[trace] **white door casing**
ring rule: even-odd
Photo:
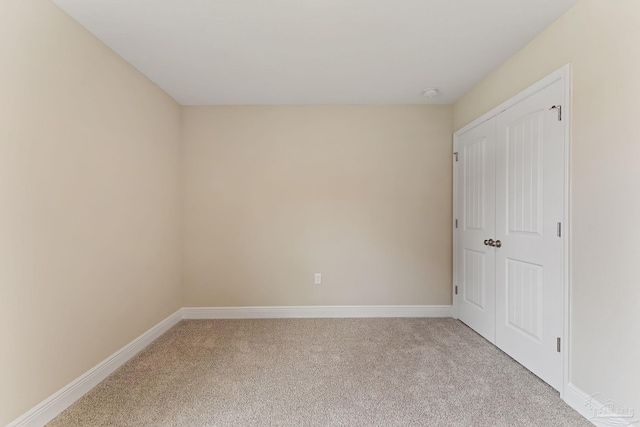
[[[495,117],[462,134],[458,139],[457,192],[459,211],[457,258],[459,262],[457,266],[458,288],[458,318],[491,342],[495,340],[495,252],[492,247],[484,244],[485,239],[495,239]]]
[[[454,289],[459,289],[454,298],[454,315],[470,326],[559,391],[562,397],[569,381],[569,196],[569,133],[570,69],[568,64],[454,133],[454,147],[458,161],[454,162]],[[495,133],[495,156],[493,165],[495,177],[495,233],[492,237],[501,246],[479,249],[476,245],[484,243],[472,236],[473,228],[465,228],[465,211],[470,202],[469,196],[465,199],[465,187],[478,188],[464,180],[464,149],[473,142],[472,135],[491,135],[491,122]],[[492,315],[485,301],[483,310],[478,310],[464,293],[467,281],[471,283],[469,290],[477,290],[480,282],[485,296],[494,291],[493,320],[478,317]],[[483,279],[465,277],[465,250],[484,254],[485,270],[480,272]],[[491,164],[486,162],[473,168],[482,170],[482,179],[491,174]],[[494,256],[494,282],[486,281],[493,274],[487,270],[487,261]],[[484,208],[484,216],[491,215],[489,206]],[[493,322],[495,332],[486,331]],[[483,196],[486,203],[487,190],[483,187]]]
[[[550,108],[562,104],[563,96],[562,82],[557,81],[510,108],[497,116],[496,169],[496,239],[502,243],[496,251],[496,344],[504,351],[555,388],[562,389],[562,358],[557,349],[557,340],[563,338],[563,307],[564,303],[563,280],[563,242],[559,233],[564,216],[564,131],[558,108]]]

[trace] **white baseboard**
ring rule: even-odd
[[[168,317],[88,371],[6,426],[7,427],[40,427],[50,421],[103,380],[109,375],[177,323],[182,319],[182,311],[178,310],[177,312]]]
[[[574,385],[570,383],[565,387],[564,396],[564,401],[571,407],[579,413],[585,418],[589,419],[593,416],[593,412],[589,410],[585,404],[589,397],[586,393],[574,386]]]
[[[291,306],[269,307],[185,307],[165,319],[63,388],[6,426],[7,427],[41,427],[54,418],[169,329],[183,319],[249,319],[272,318],[328,318],[425,317],[453,317],[452,305],[405,305],[403,306]],[[572,384],[567,384],[563,397],[566,403],[598,427],[638,425],[637,418],[613,417],[596,417],[594,409],[587,404],[591,396]],[[596,402],[597,406],[607,402]]]
[[[638,417],[626,417],[598,416],[593,406],[599,407],[606,403],[598,400],[594,400],[594,398],[574,385],[570,383],[565,387],[564,400],[566,403],[596,426],[600,427],[623,426],[635,426],[639,425]],[[590,400],[594,403],[589,404]]]
[[[100,363],[6,426],[7,427],[40,427],[49,422],[121,366],[182,319],[232,319],[285,318],[348,318],[381,317],[452,317],[452,305],[432,306],[413,306],[294,306],[272,307],[185,307],[165,319]]]
[[[183,307],[183,319],[249,319],[272,318],[364,318],[387,317],[452,317],[452,305],[436,305],[432,306],[422,305],[400,305],[396,306],[294,306],[262,307],[258,306],[250,307]]]

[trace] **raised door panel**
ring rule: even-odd
[[[464,284],[462,290],[462,296],[466,302],[472,304],[481,309],[485,309],[486,305],[485,301],[486,295],[486,271],[487,267],[494,268],[493,266],[486,266],[486,254],[484,253],[469,249],[463,249],[463,278]]]
[[[543,282],[543,266],[515,260],[507,259],[506,290],[507,312],[507,323],[515,330],[538,343],[542,341],[542,330],[543,308],[542,298]]]
[[[543,182],[542,159],[543,111],[537,111],[518,120],[509,126],[507,144],[505,144],[507,165],[506,181],[507,191],[507,201],[506,230],[508,234],[516,234],[534,236],[541,236],[542,230],[542,200]]]
[[[487,137],[480,137],[463,146],[461,155],[462,159],[464,201],[463,209],[464,213],[463,220],[463,226],[465,230],[485,230],[486,202],[486,182],[485,177],[487,173],[486,168]]]

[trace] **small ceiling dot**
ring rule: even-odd
[[[431,98],[435,97],[439,94],[439,90],[436,88],[429,88],[422,91],[422,96],[429,98]]]

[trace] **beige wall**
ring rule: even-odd
[[[185,185],[185,306],[241,306],[427,304],[451,304],[451,106],[256,106],[252,107],[186,107],[183,111],[183,129]],[[313,273],[323,273],[323,285],[313,285]]]
[[[180,106],[47,0],[4,0],[0,4],[0,344],[0,426],[7,423],[70,382],[181,306],[178,216]]]
[[[637,225],[640,214],[640,62],[640,2],[636,0],[583,0],[461,99],[454,107],[454,122],[457,129],[566,63],[572,63],[573,86],[571,162],[572,222],[571,300],[572,314],[572,383],[587,393],[599,392],[627,407],[633,407],[640,413],[640,369],[637,364],[640,351],[640,323],[638,319],[640,303],[640,283],[637,266],[640,259],[640,229]]]

